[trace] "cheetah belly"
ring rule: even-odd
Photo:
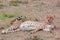
[[[34,25],[21,25],[20,28],[20,30],[32,30],[36,29]]]
[[[36,24],[35,26],[36,23],[29,21],[27,21],[23,23],[20,25],[20,30],[32,30],[36,29]]]

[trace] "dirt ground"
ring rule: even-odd
[[[29,3],[24,4],[26,3],[17,3],[20,5],[16,6],[9,6],[9,0],[1,0],[0,1],[2,1],[2,2],[5,6],[1,9],[0,10],[0,14],[6,13],[10,13],[17,14],[17,16],[24,15],[22,16],[27,16],[28,21],[30,17],[32,21],[33,20],[36,18],[41,22],[42,21],[44,21],[46,16],[50,14],[55,15],[56,16],[54,22],[57,28],[53,31],[53,33],[46,32],[42,31],[40,31],[34,34],[35,35],[39,36],[40,37],[44,40],[60,40],[60,0],[27,0],[29,1],[25,0],[26,1],[22,0],[24,2],[28,1],[27,2]],[[2,35],[1,33],[0,36],[0,40],[25,40],[25,37],[28,37],[30,35],[28,33],[30,32],[26,32],[20,31],[22,32],[16,32]],[[10,21],[14,18],[10,18],[12,19],[0,20],[0,27],[2,27],[7,28],[10,23]],[[0,31],[1,31],[1,30],[0,29]]]

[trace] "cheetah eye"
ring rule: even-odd
[[[22,17],[22,16],[21,15],[21,17]]]
[[[20,18],[19,16],[18,18]]]

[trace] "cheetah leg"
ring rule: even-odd
[[[36,28],[35,30],[31,31],[32,34],[37,32],[40,28]]]
[[[19,28],[15,30],[15,32],[20,31],[21,31]]]

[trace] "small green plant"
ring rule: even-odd
[[[10,0],[9,3],[10,7],[11,5],[15,6],[19,6],[18,5],[19,2],[20,4],[21,0]]]
[[[20,0],[10,0],[11,3],[20,3],[22,1]]]
[[[44,40],[41,38],[36,36],[31,40]]]
[[[4,6],[1,2],[0,4],[0,8],[1,10]]]
[[[0,19],[3,19],[12,18],[16,16],[15,14],[10,14],[2,13],[4,14],[0,15]]]
[[[44,40],[42,38],[37,36],[34,36],[27,39],[28,40]]]
[[[18,3],[27,4],[28,2],[28,1],[16,0],[10,0],[9,3],[10,6],[18,6],[20,4]]]

